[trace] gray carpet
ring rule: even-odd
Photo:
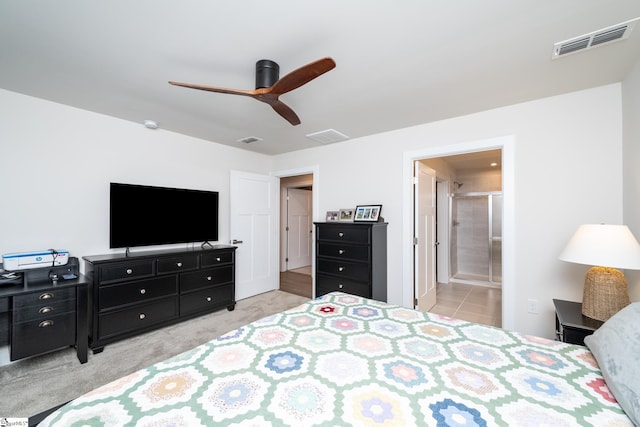
[[[142,368],[180,353],[255,320],[299,305],[309,299],[280,291],[272,291],[236,302],[236,309],[230,313],[226,309],[125,340],[106,345],[103,352],[95,355],[90,352],[88,362],[81,365],[76,357],[75,349],[70,348],[23,360],[0,367],[0,417],[29,417],[66,402],[99,386]]]

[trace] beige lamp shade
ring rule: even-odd
[[[618,269],[629,269],[640,270],[640,245],[626,225],[586,224],[579,227],[559,257],[563,261],[595,266],[586,273],[583,294],[582,314],[598,320],[605,321],[618,311],[630,303],[627,281],[622,273]]]

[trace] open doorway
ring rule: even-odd
[[[280,177],[280,213],[280,290],[302,296],[312,298],[312,292],[313,213],[313,174]]]
[[[432,173],[434,182],[431,186],[422,186],[418,175],[414,178],[416,185],[414,197],[415,212],[414,216],[415,242],[414,260],[416,299],[415,307],[432,312],[502,328],[502,149],[492,149],[445,156],[418,159],[414,161],[416,171],[427,168]],[[426,199],[435,206],[435,238],[427,239],[430,235],[421,231],[421,224],[425,222],[422,207]],[[425,299],[422,289],[436,287],[435,295]],[[425,250],[424,246],[433,246],[435,250]],[[431,274],[421,274],[429,269]]]

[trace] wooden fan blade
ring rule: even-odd
[[[334,60],[330,57],[326,57],[301,67],[289,73],[277,81],[270,89],[271,93],[279,95],[286,93],[299,87],[307,83],[325,73],[333,69],[336,65]]]
[[[255,97],[263,91],[257,90],[242,90],[219,87],[200,85],[195,84],[183,83],[172,81],[167,82],[172,85],[195,89],[213,92],[229,94],[241,95],[246,96]]]
[[[293,110],[281,101],[277,100],[278,101],[270,103],[270,104],[275,111],[284,118],[292,125],[295,126],[301,123],[300,119]]]

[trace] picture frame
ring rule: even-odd
[[[339,214],[339,221],[346,222],[352,222],[354,217],[355,210],[353,209],[340,209]]]
[[[355,214],[353,220],[355,222],[377,222],[380,220],[381,216],[382,205],[358,205],[356,207]]]
[[[327,211],[326,214],[326,221],[329,222],[338,221],[339,219],[339,211]]]

